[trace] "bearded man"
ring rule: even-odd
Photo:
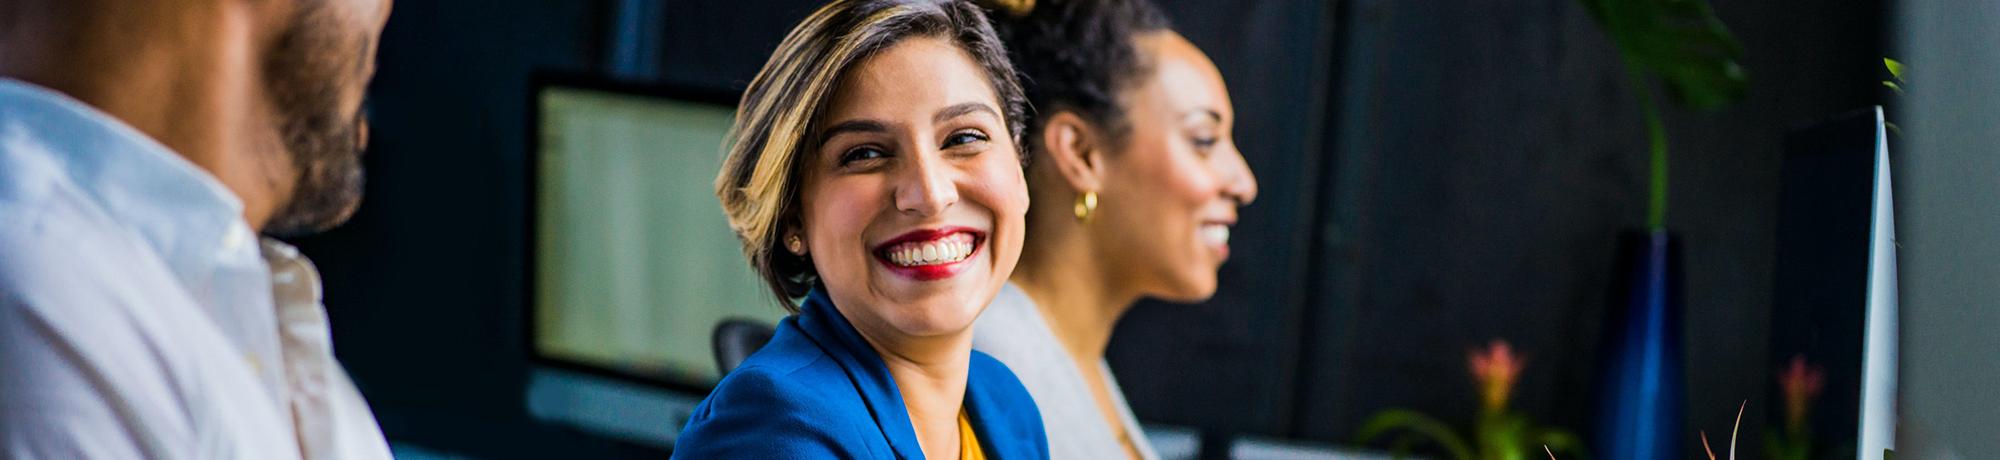
[[[182,459],[389,458],[389,450],[367,405],[333,355],[316,271],[295,249],[269,237],[317,232],[344,221],[360,202],[360,157],[367,134],[361,105],[389,7],[388,0],[0,0],[0,458],[117,458]]]

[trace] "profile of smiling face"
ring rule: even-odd
[[[1118,270],[1146,296],[1189,303],[1210,298],[1216,290],[1218,269],[1230,257],[1229,234],[1237,219],[1237,209],[1256,199],[1257,181],[1233,140],[1234,110],[1218,68],[1198,48],[1177,33],[1165,30],[1134,36],[1133,44],[1152,68],[1119,93],[1126,131],[1110,153],[1099,155],[1099,208],[1086,226],[1097,256]]]
[[[909,337],[934,337],[964,332],[994,296],[1018,263],[1029,200],[1022,165],[999,99],[987,75],[970,54],[942,38],[913,37],[857,62],[835,87],[816,125],[820,127],[802,161],[801,207],[797,227],[787,231],[801,237],[806,253],[835,307],[872,341],[887,332]]]

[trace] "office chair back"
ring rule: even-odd
[[[774,333],[774,328],[759,321],[741,318],[731,318],[723,321],[714,328],[712,339],[716,363],[720,372],[725,375],[737,367],[746,359],[770,340]]]

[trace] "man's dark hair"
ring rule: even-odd
[[[1042,127],[1048,115],[1067,110],[1106,130],[1113,144],[1122,142],[1128,127],[1117,95],[1152,69],[1152,63],[1137,50],[1135,38],[1143,34],[1172,29],[1169,19],[1149,0],[1041,0],[1024,15],[994,14],[994,26],[1019,74],[1030,111],[1027,133],[1031,146],[1039,142]]]

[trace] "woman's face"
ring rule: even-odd
[[[1236,223],[1236,209],[1256,198],[1256,181],[1232,139],[1233,108],[1219,71],[1199,49],[1173,31],[1143,34],[1134,41],[1141,53],[1151,59],[1154,69],[1119,95],[1129,130],[1115,152],[1099,157],[1106,163],[1099,193],[1100,206],[1089,226],[1096,247],[1121,270],[1126,270],[1143,294],[1174,301],[1202,301],[1214,295],[1217,270],[1228,257],[1230,228]]]
[[[1029,199],[1016,146],[1009,134],[1001,105],[982,68],[965,52],[940,38],[911,38],[854,65],[831,94],[804,161],[801,224],[808,254],[831,299],[847,318],[873,340],[882,340],[881,333],[898,333],[908,337],[930,337],[965,331],[992,298],[1018,262]]]

